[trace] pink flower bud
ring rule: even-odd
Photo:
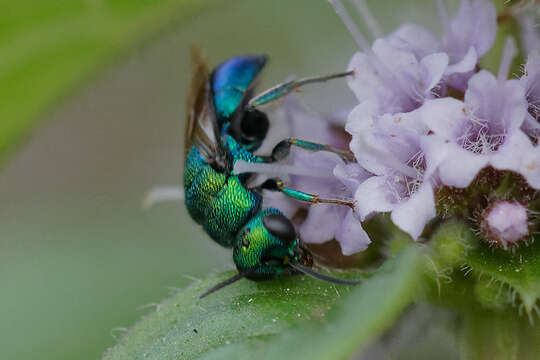
[[[520,240],[529,235],[529,229],[527,209],[524,205],[513,201],[500,201],[492,205],[484,214],[482,221],[482,229],[487,240],[500,245],[505,248],[509,245],[514,245]]]

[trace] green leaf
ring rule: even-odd
[[[461,343],[460,350],[462,359],[472,359],[479,360],[483,359],[498,360],[505,360],[518,359],[518,352],[520,347],[519,330],[519,318],[514,314],[482,311],[481,309],[475,309],[475,311],[467,311],[463,318],[461,333]]]
[[[105,360],[132,359],[251,359],[255,357],[266,359],[334,359],[347,358],[390,327],[405,307],[414,299],[422,273],[420,269],[422,257],[417,246],[412,246],[386,262],[376,273],[356,288],[329,284],[301,276],[293,277],[258,283],[243,280],[199,301],[196,297],[209,287],[231,275],[227,273],[197,283],[168,300],[155,312],[141,321],[105,356]],[[353,273],[347,277],[359,277]],[[345,276],[340,272],[334,276]]]
[[[481,360],[496,360],[537,359],[540,352],[540,329],[538,325],[534,325],[527,317],[517,316],[513,311],[489,311],[473,305],[463,312],[460,324],[460,354],[462,359]]]
[[[82,0],[60,1],[40,1],[28,0],[12,1],[0,0],[0,105],[0,161],[5,157],[5,152],[20,140],[37,121],[41,113],[49,107],[51,103],[67,95],[75,86],[95,72],[99,66],[109,62],[123,50],[127,49],[142,39],[148,37],[172,22],[192,16],[204,6],[208,5],[209,1],[186,0],[167,0],[159,1],[137,0],[115,0],[93,1]]]
[[[308,320],[319,322],[325,321],[326,313],[340,297],[351,291],[354,287],[335,285],[300,276],[277,279],[273,281],[257,282],[242,280],[202,299],[197,297],[217,283],[231,276],[234,272],[228,272],[196,283],[164,302],[157,311],[145,318],[131,330],[104,359],[174,359],[179,358],[194,359],[219,346],[257,341],[264,341],[272,335],[280,333],[294,324]],[[359,277],[358,273],[348,274],[338,273],[333,276],[350,277]]]
[[[312,324],[307,324],[282,335],[267,348],[263,349],[264,359],[280,359],[289,358],[297,360],[305,359],[309,360],[348,359],[353,355],[361,350],[394,324],[397,317],[401,314],[405,307],[413,301],[418,293],[422,272],[423,259],[419,248],[415,246],[410,246],[395,257],[387,261],[370,279],[366,281],[332,311],[328,315],[328,325]]]
[[[511,303],[518,304],[516,300],[521,299],[528,314],[534,309],[540,295],[540,239],[530,239],[528,243],[524,243],[519,247],[506,250],[490,246],[480,238],[474,235],[469,225],[461,221],[455,220],[442,224],[432,238],[432,245],[435,255],[433,256],[435,271],[441,273],[450,268],[459,268],[465,271],[470,284],[473,284],[472,279],[474,279],[474,297],[484,305],[492,309],[500,308]],[[454,281],[460,280],[454,277]]]
[[[501,249],[494,249],[482,243],[474,249],[468,252],[465,259],[466,263],[471,267],[476,274],[488,279],[488,281],[485,287],[494,287],[493,296],[504,296],[506,292],[516,291],[523,303],[526,310],[530,313],[533,309],[540,295],[540,239],[538,239],[528,246],[524,245],[514,251],[508,251]]]

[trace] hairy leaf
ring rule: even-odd
[[[460,268],[469,280],[476,279],[474,286],[474,294],[477,300],[492,309],[512,303],[517,306],[520,300],[529,314],[534,309],[540,295],[540,242],[537,236],[517,247],[510,248],[506,250],[488,245],[485,241],[474,235],[469,225],[459,221],[450,221],[440,227],[433,237],[433,246],[436,251],[434,266],[438,267],[436,271],[440,273],[445,271],[444,266]]]
[[[195,359],[214,348],[257,341],[265,342],[273,335],[280,333],[297,323],[306,321],[321,322],[326,321],[326,314],[339,298],[352,290],[351,286],[342,286],[326,283],[302,276],[296,276],[258,283],[247,280],[242,280],[202,299],[198,299],[199,295],[217,283],[231,276],[234,272],[227,272],[196,283],[169,299],[159,306],[158,310],[145,318],[130,331],[111,352],[106,355],[104,359],[175,359],[180,358]],[[334,276],[347,276],[335,272]],[[360,275],[353,273],[355,277]]]
[[[493,249],[483,244],[468,252],[466,256],[466,261],[476,274],[488,279],[488,281],[485,286],[495,288],[493,292],[494,296],[504,296],[507,291],[516,291],[528,312],[532,311],[540,295],[540,243],[537,238],[530,246],[522,246],[514,251],[506,251],[502,249]]]
[[[105,356],[105,360],[130,359],[216,359],[231,358],[240,359],[258,357],[266,359],[333,359],[346,358],[371,341],[391,325],[404,308],[413,300],[421,274],[420,266],[421,260],[418,248],[411,247],[388,261],[371,277],[355,288],[330,284],[299,276],[258,283],[243,280],[201,300],[196,297],[217,282],[227,278],[231,272],[196,283],[165,302],[158,310],[141,321]],[[346,277],[359,277],[354,272]],[[342,272],[333,276],[346,276]]]

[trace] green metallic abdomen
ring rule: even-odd
[[[184,185],[186,206],[191,216],[197,223],[201,224],[210,237],[221,245],[227,247],[232,247],[239,229],[260,209],[262,200],[259,195],[245,188],[238,177],[217,172],[209,165],[194,146],[187,156],[184,171]]]

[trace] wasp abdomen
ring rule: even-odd
[[[198,150],[191,150],[187,160],[184,175],[186,199],[186,205],[191,216],[197,223],[201,224],[207,233],[217,242],[223,246],[232,247],[238,230],[256,213],[260,210],[262,199],[260,195],[247,189],[237,176],[229,176],[214,169],[206,162],[192,153]]]

